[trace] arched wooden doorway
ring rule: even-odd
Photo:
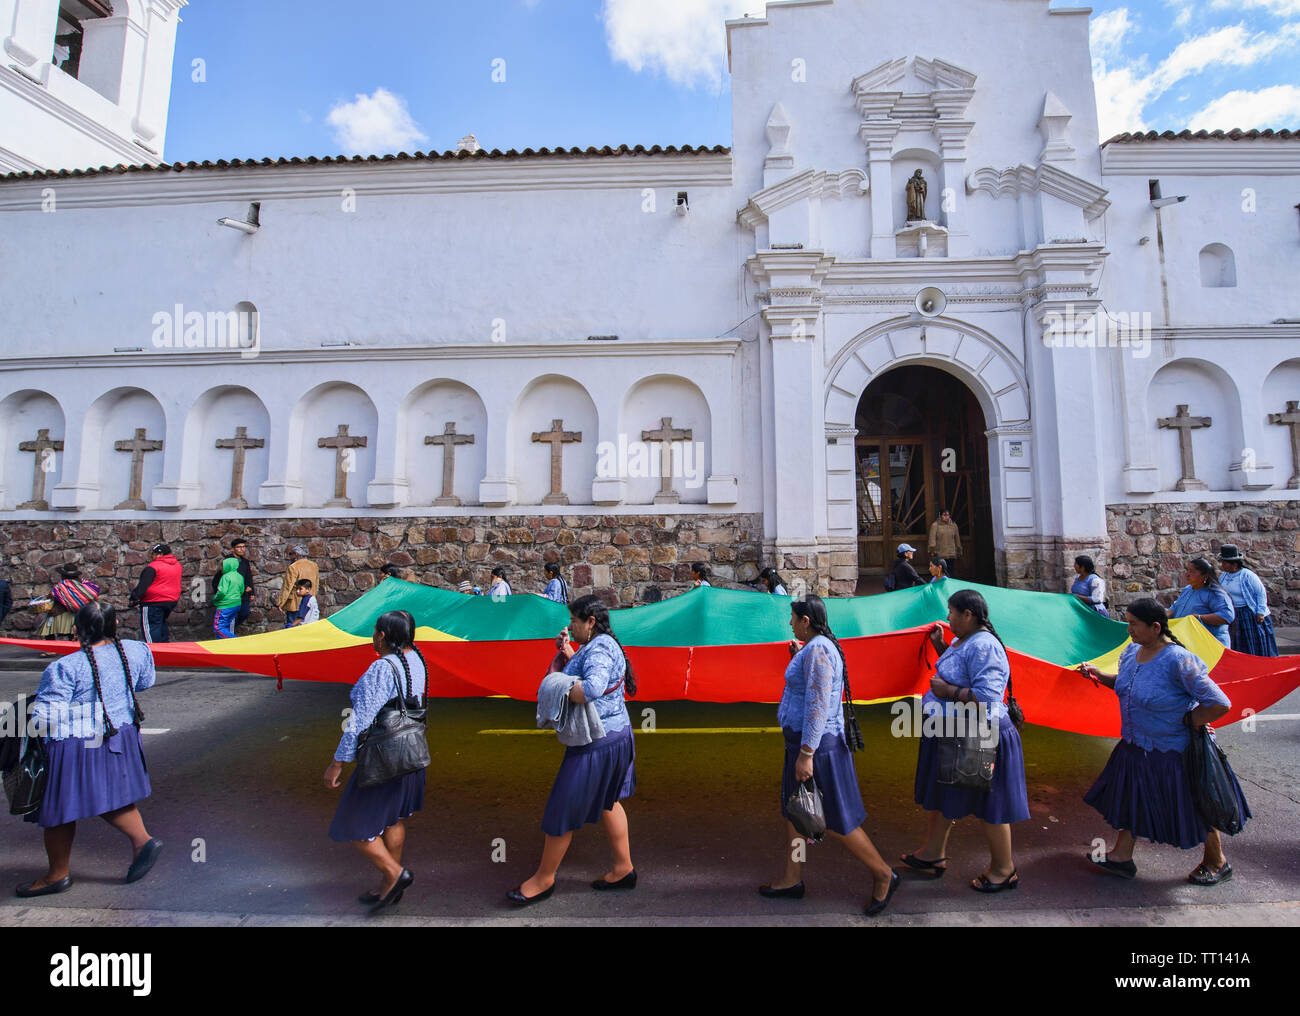
[[[996,568],[985,417],[975,396],[961,381],[941,369],[916,365],[899,367],[881,376],[868,387],[859,402],[856,419],[856,478],[858,513],[859,573],[865,578],[882,576],[893,567],[898,546],[907,542],[918,549],[914,564],[925,577],[930,527],[946,507],[958,526],[965,555],[955,562],[955,575],[972,581],[995,584]]]

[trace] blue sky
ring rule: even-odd
[[[318,0],[309,6],[282,0],[191,0],[179,30],[166,156],[169,161],[445,150],[471,130],[488,149],[631,144],[731,144],[730,101],[725,70],[724,18],[761,12],[762,0],[371,0]],[[1094,3],[1093,40],[1103,138],[1124,129],[1300,127],[1300,0],[1134,0]]]

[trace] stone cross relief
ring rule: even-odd
[[[49,439],[49,429],[39,429],[36,440],[21,442],[18,447],[21,452],[30,452],[35,454],[35,462],[31,500],[18,505],[18,510],[29,510],[46,511],[50,509],[45,496],[46,478],[48,473],[54,472],[54,452],[64,451],[64,441]]]
[[[454,492],[455,447],[475,444],[475,435],[458,435],[455,422],[446,422],[443,435],[426,436],[424,442],[426,446],[440,445],[443,449],[442,495],[433,502],[435,507],[459,507],[462,503]]]
[[[338,425],[337,436],[318,439],[318,448],[335,450],[336,454],[334,497],[325,503],[324,508],[352,508],[353,504],[347,494],[347,473],[355,471],[354,460],[354,449],[368,447],[368,437],[358,437],[349,435],[350,425]]]
[[[676,442],[693,440],[693,430],[673,429],[672,418],[661,418],[661,429],[654,431],[642,431],[642,442],[657,442],[661,444],[661,489],[654,499],[654,504],[680,504],[681,496],[672,486],[672,445]]]
[[[552,422],[551,432],[535,433],[531,437],[534,443],[551,444],[551,491],[543,500],[543,505],[570,505],[569,497],[562,491],[562,448],[564,444],[582,442],[582,432],[564,432],[562,419],[557,419]]]
[[[1182,477],[1175,486],[1176,491],[1209,490],[1208,485],[1196,478],[1195,473],[1192,440],[1192,430],[1212,427],[1212,417],[1190,417],[1188,405],[1177,405],[1176,410],[1176,417],[1156,420],[1160,429],[1178,430],[1180,450]]]
[[[242,493],[243,489],[247,450],[265,448],[265,439],[248,439],[246,427],[241,426],[236,428],[236,436],[232,439],[217,439],[215,447],[220,450],[234,450],[230,496],[225,500],[216,506],[223,509],[246,510],[249,506]]]
[[[1285,413],[1270,413],[1268,419],[1270,424],[1288,426],[1290,430],[1291,445],[1293,460],[1293,473],[1287,485],[1287,489],[1300,489],[1300,401],[1288,401]]]
[[[125,510],[144,511],[147,507],[142,497],[144,455],[150,452],[161,451],[165,445],[162,440],[153,441],[146,439],[146,428],[137,428],[133,439],[116,441],[114,447],[117,452],[130,452],[132,456],[130,481],[128,498],[115,506],[115,510]]]

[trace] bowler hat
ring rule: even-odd
[[[1245,559],[1241,554],[1238,547],[1232,544],[1224,544],[1219,554],[1219,560],[1232,563],[1237,562],[1243,562]]]

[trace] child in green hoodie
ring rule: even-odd
[[[234,637],[233,625],[240,609],[245,583],[239,571],[239,558],[233,556],[225,558],[222,565],[222,574],[217,586],[214,602],[215,611],[213,625],[214,631],[218,638],[226,639]]]

